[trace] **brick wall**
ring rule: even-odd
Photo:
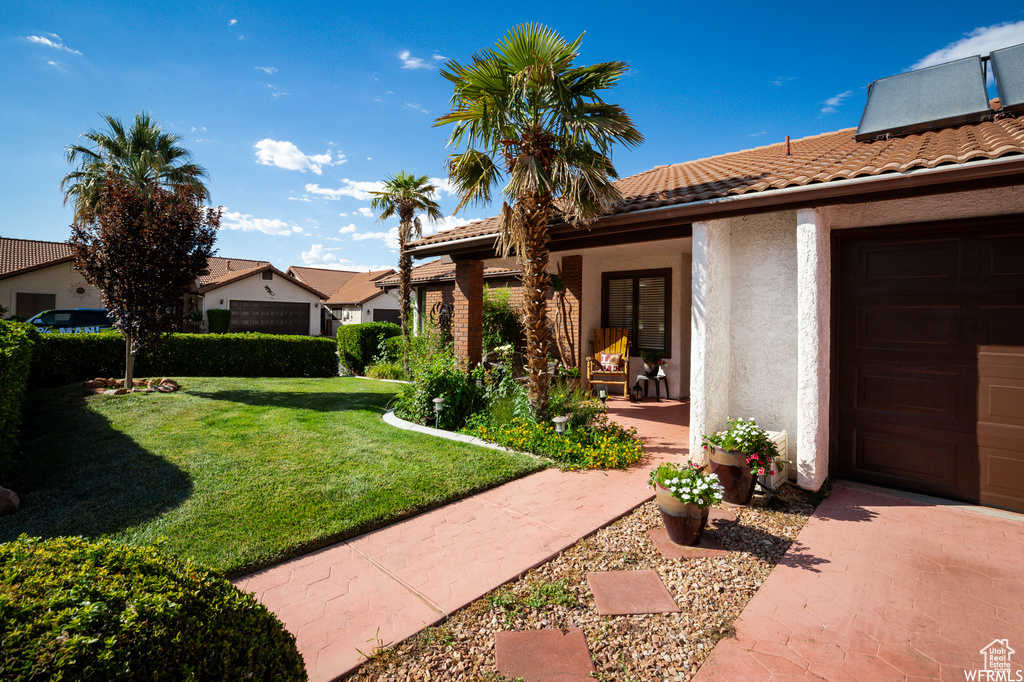
[[[481,359],[482,340],[483,261],[477,260],[457,261],[454,294],[453,333],[456,357],[460,360],[466,360],[471,367],[478,365]]]
[[[580,350],[581,342],[581,319],[583,259],[580,255],[562,257],[561,263],[561,276],[566,287],[562,295],[554,294],[548,302],[548,316],[550,323],[552,350],[567,364],[578,367],[582,359]]]

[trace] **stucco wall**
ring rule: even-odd
[[[17,314],[16,301],[18,293],[52,294],[56,296],[56,308],[62,309],[85,308],[100,308],[104,307],[100,291],[86,282],[84,276],[79,272],[75,271],[70,261],[0,280],[0,304],[7,308],[10,314]],[[84,294],[77,294],[78,287],[86,289]]]
[[[365,321],[374,321],[373,311],[377,309],[396,310],[400,310],[400,304],[398,298],[385,293],[382,293],[377,296],[364,303],[362,307],[362,316]]]
[[[580,254],[583,260],[583,287],[581,323],[581,367],[585,367],[585,359],[590,353],[594,329],[601,326],[602,273],[607,272],[671,268],[672,309],[671,314],[671,353],[666,369],[670,397],[679,398],[689,394],[690,378],[690,281],[692,238],[670,240],[598,248],[554,254],[548,271],[555,272],[561,257]],[[634,376],[643,372],[643,362],[638,356],[630,360],[630,386]]]
[[[320,323],[319,296],[282,278],[275,273],[272,280],[261,280],[261,274],[256,274],[207,292],[204,297],[204,310],[215,308],[229,309],[232,300],[285,302],[295,302],[308,303],[310,308],[309,323],[309,335],[320,336]],[[266,290],[268,286],[273,292],[273,296]]]

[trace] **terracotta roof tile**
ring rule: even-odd
[[[436,259],[412,268],[412,281],[413,285],[428,283],[434,281],[445,281],[454,279],[456,265],[451,262],[444,262],[440,259]],[[484,277],[500,277],[504,275],[518,275],[521,271],[509,268],[488,266],[484,268]],[[399,282],[399,273],[377,280],[376,286],[385,288],[397,286]]]
[[[360,305],[383,292],[375,286],[376,280],[394,273],[393,269],[373,272],[357,273],[344,285],[330,296],[325,303],[329,305]]]
[[[288,269],[289,273],[312,287],[329,295],[337,291],[356,275],[360,273],[349,271],[307,267],[293,266]]]
[[[0,237],[0,278],[35,269],[60,261],[72,259],[71,246],[65,242],[54,242]]]
[[[1024,153],[1024,118],[1006,118],[891,138],[860,142],[854,140],[854,129],[846,129],[790,141],[791,156],[785,155],[785,142],[677,164],[662,166],[616,181],[624,200],[614,214],[817,183],[955,164],[963,164],[980,159],[996,159],[1007,155]],[[498,233],[499,221],[497,216],[423,238],[411,245],[418,246]]]
[[[205,286],[212,283],[220,281],[241,271],[248,270],[271,264],[267,261],[263,261],[246,259],[228,258],[213,256],[208,261],[208,274],[200,276],[199,280],[200,286]]]

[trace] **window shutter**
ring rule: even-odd
[[[637,328],[638,332],[638,349],[653,350],[666,350],[666,294],[667,278],[663,276],[638,278],[638,286],[639,316]]]
[[[607,304],[609,328],[619,328],[629,330],[631,344],[636,341],[632,338],[633,322],[633,278],[622,278],[622,279],[608,279],[608,297]]]

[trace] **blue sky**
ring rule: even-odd
[[[1024,42],[1024,9],[1014,3],[912,2],[843,4],[827,3],[586,3],[539,8],[538,3],[271,3],[7,2],[0,18],[0,126],[3,150],[0,180],[6,207],[1,236],[51,240],[67,239],[72,210],[64,206],[59,182],[68,169],[62,150],[88,128],[102,128],[102,112],[128,119],[146,109],[208,169],[213,204],[225,207],[218,255],[269,260],[282,269],[292,265],[361,269],[396,266],[393,223],[380,224],[369,211],[368,189],[399,169],[443,179],[447,132],[431,124],[447,111],[451,91],[438,71],[446,58],[467,62],[474,51],[491,45],[517,23],[537,20],[572,38],[585,31],[580,62],[625,60],[631,71],[607,99],[623,105],[647,139],[642,147],[613,155],[621,177],[651,168],[858,125],[868,83],[913,68]],[[430,231],[493,215],[494,209],[475,206]],[[444,191],[439,202],[447,215],[458,203]]]

